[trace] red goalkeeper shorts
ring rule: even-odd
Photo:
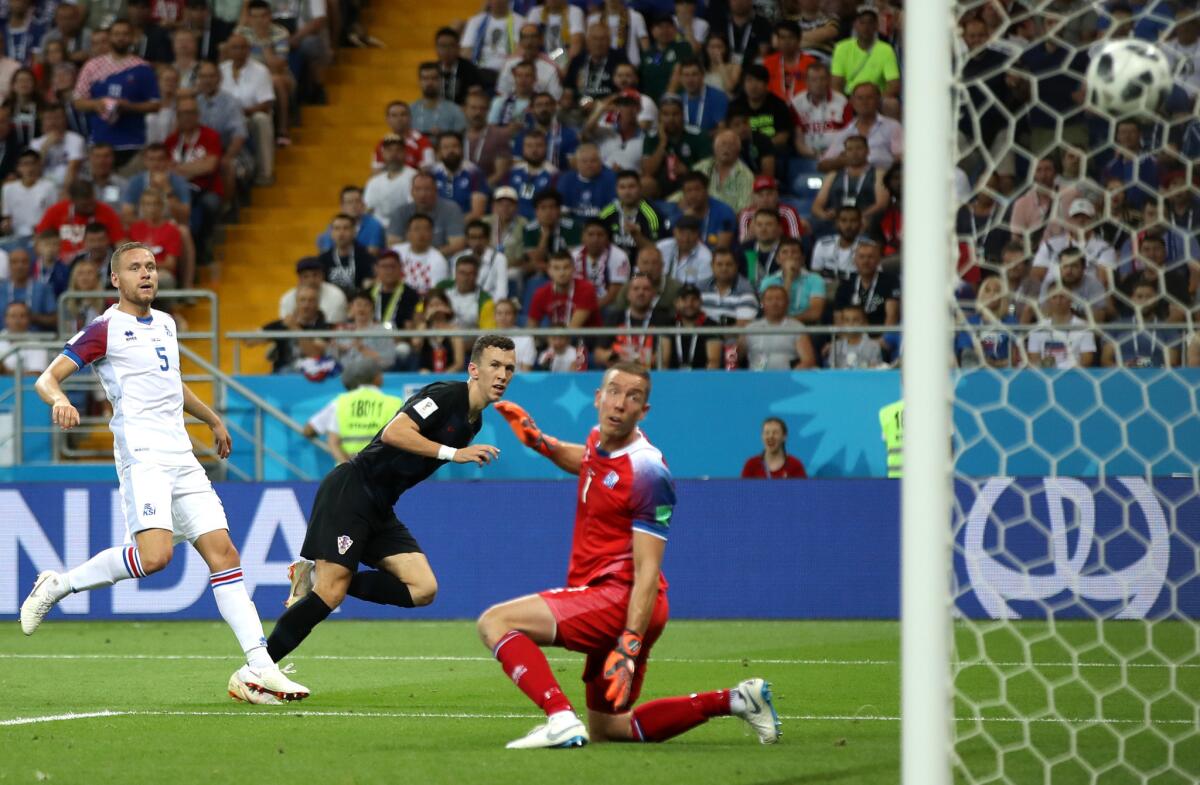
[[[650,651],[665,627],[670,612],[665,591],[659,591],[636,663],[636,669],[628,706],[620,711],[604,696],[607,684],[603,676],[604,664],[626,626],[628,606],[632,585],[619,581],[609,580],[590,586],[552,589],[539,593],[549,607],[557,623],[555,644],[570,650],[585,653],[587,657],[582,679],[586,685],[587,705],[591,710],[612,714],[622,713],[635,703],[640,693]]]

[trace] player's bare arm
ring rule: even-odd
[[[421,434],[416,422],[402,412],[395,417],[385,428],[382,437],[383,442],[394,447],[423,457],[438,458],[456,463],[474,463],[481,466],[499,458],[500,450],[494,446],[485,444],[473,444],[466,447],[455,449],[430,440]]]
[[[200,399],[187,385],[183,383],[182,388],[184,403],[184,411],[200,420],[210,427],[214,437],[214,446],[219,458],[224,459],[230,455],[232,448],[232,440],[230,435],[219,415]]]
[[[554,437],[543,433],[525,409],[517,404],[506,401],[495,403],[495,408],[506,420],[519,440],[526,446],[540,453],[551,460],[558,467],[571,474],[579,475],[585,445],[560,441]]]
[[[63,381],[78,370],[78,366],[68,357],[59,354],[35,382],[35,389],[42,400],[52,407],[52,423],[60,427],[64,430],[68,430],[78,425],[80,421],[79,413],[69,400],[61,385]]]
[[[662,538],[636,531],[632,535],[633,544],[634,578],[626,623],[626,628],[642,635],[647,628],[659,589],[659,579],[666,543]]]

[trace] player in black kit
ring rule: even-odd
[[[348,595],[371,602],[407,607],[429,605],[436,595],[437,585],[431,566],[407,527],[396,518],[393,508],[402,493],[427,478],[445,462],[486,464],[500,456],[495,446],[469,444],[481,427],[483,409],[502,398],[515,372],[515,347],[511,338],[486,334],[475,341],[468,366],[468,382],[434,382],[414,394],[370,443],[350,461],[333,468],[318,488],[301,554],[306,560],[291,565],[292,598],[268,639],[268,653],[276,663],[296,648]],[[358,572],[360,562],[376,569]]]

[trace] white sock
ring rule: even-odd
[[[739,715],[745,712],[746,708],[744,699],[739,690],[735,687],[729,691],[730,705],[730,712],[734,715]]]
[[[123,579],[146,577],[141,565],[140,556],[136,547],[127,545],[107,549],[97,554],[87,561],[66,573],[63,588],[68,593],[95,589],[110,586]]]
[[[275,666],[267,653],[266,640],[257,610],[245,588],[241,566],[211,574],[210,581],[218,608],[223,618],[233,631],[246,655],[248,665],[256,670]]]

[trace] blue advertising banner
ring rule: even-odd
[[[995,478],[957,485],[956,601],[960,612],[976,617],[1200,617],[1200,503],[1192,480],[1117,478],[1104,483],[1066,478]],[[823,480],[795,481],[681,480],[664,566],[674,618],[897,618],[899,611],[899,482],[886,480]],[[338,616],[345,618],[473,618],[494,602],[565,583],[577,486],[572,481],[454,482],[422,484],[403,496],[396,512],[417,536],[439,579],[439,595],[432,606],[411,611],[347,600]],[[77,565],[94,553],[126,540],[120,502],[113,484],[54,485],[0,486],[0,617],[12,618],[39,571]],[[218,487],[245,570],[246,583],[264,619],[278,616],[287,588],[286,568],[300,550],[315,484],[225,484]],[[169,569],[141,581],[123,580],[111,589],[71,595],[53,613],[52,618],[218,618],[202,559],[187,545],[177,548]]]

